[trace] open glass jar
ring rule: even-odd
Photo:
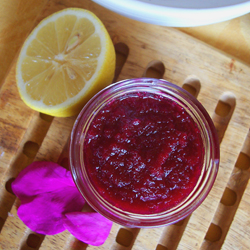
[[[184,218],[194,211],[207,196],[215,180],[219,165],[219,145],[215,128],[212,121],[203,106],[191,95],[183,89],[164,80],[145,78],[125,80],[109,86],[98,93],[88,102],[77,117],[72,131],[70,143],[70,165],[73,178],[80,192],[92,208],[107,218],[121,225],[128,227],[154,227],[172,224]],[[163,127],[170,123],[170,127]],[[142,133],[144,137],[140,140]]]

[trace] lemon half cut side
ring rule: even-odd
[[[109,35],[103,23],[91,12],[87,10],[76,8],[69,8],[55,13],[41,21],[30,34],[22,46],[18,59],[16,67],[16,80],[19,92],[22,99],[29,107],[42,113],[54,116],[63,117],[77,115],[87,101],[100,90],[110,84],[113,80],[115,69],[115,52],[113,44]]]

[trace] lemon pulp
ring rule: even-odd
[[[17,82],[20,94],[25,103],[32,108],[41,112],[56,116],[69,116],[77,114],[89,98],[98,91],[112,82],[115,68],[115,54],[113,45],[108,33],[100,20],[92,13],[86,10],[70,8],[56,13],[43,20],[32,32],[24,44],[20,53],[17,65]]]

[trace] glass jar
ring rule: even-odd
[[[121,225],[128,227],[156,227],[175,223],[184,218],[194,211],[202,202],[205,199],[213,185],[218,171],[219,163],[219,145],[216,131],[213,123],[210,117],[204,108],[193,96],[183,89],[173,84],[163,80],[148,78],[137,78],[118,82],[107,87],[98,93],[87,103],[78,116],[76,120],[71,134],[69,158],[72,175],[76,185],[85,199],[92,208],[107,218]],[[164,211],[153,213],[136,213],[120,208],[109,202],[102,195],[93,184],[85,165],[84,146],[86,136],[89,128],[92,122],[100,110],[108,104],[129,94],[139,92],[155,94],[171,100],[183,108],[195,123],[200,132],[203,146],[204,156],[200,174],[195,186],[189,195],[179,203],[173,207]]]

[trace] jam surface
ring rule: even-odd
[[[92,122],[87,133],[84,144],[84,162],[92,183],[105,200],[117,207],[130,212],[142,214],[149,214],[161,212],[169,209],[178,204],[190,194],[198,180],[203,162],[203,146],[199,129],[189,114],[174,101],[157,94],[142,92],[128,94],[107,104],[96,116]]]

